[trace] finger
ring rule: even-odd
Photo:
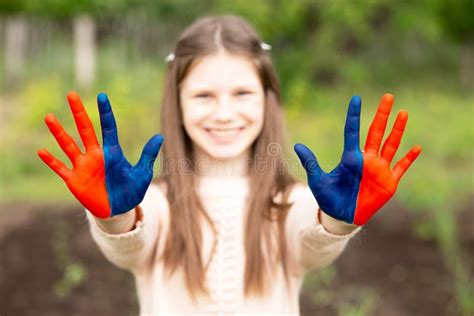
[[[390,163],[391,163],[394,156],[399,147],[406,125],[408,118],[408,111],[401,110],[398,114],[394,124],[391,132],[384,144],[381,153],[381,157]]]
[[[85,147],[86,151],[92,149],[99,147],[99,143],[98,143],[93,125],[87,114],[79,95],[75,92],[69,92],[67,96],[68,101],[80,136]]]
[[[113,146],[119,144],[116,123],[110,103],[109,99],[105,93],[100,93],[97,98],[98,106],[100,114],[100,118],[102,131],[103,145],[106,146]]]
[[[155,134],[146,144],[143,150],[140,158],[136,166],[137,167],[143,170],[150,171],[148,172],[153,173],[153,166],[162,144],[165,138],[160,134]]]
[[[385,130],[388,119],[392,106],[394,98],[392,94],[385,94],[382,98],[373,121],[369,129],[366,143],[364,151],[369,154],[373,154],[377,155],[379,151],[381,143]]]
[[[55,138],[58,144],[73,163],[74,164],[78,157],[82,154],[77,144],[74,140],[64,129],[60,123],[57,119],[53,114],[47,114],[45,118],[45,122],[48,128]]]
[[[302,144],[295,144],[294,149],[298,156],[302,164],[308,175],[315,175],[319,178],[322,172],[316,157],[309,148]]]
[[[360,120],[361,104],[361,100],[359,96],[352,96],[349,106],[345,125],[344,136],[344,151],[350,151],[359,150],[359,142]]]
[[[40,149],[37,153],[38,155],[46,165],[47,165],[57,174],[65,181],[67,181],[70,177],[72,175],[72,171],[68,169],[66,165],[62,162],[57,159],[46,150],[44,149]]]
[[[393,174],[395,178],[399,181],[403,175],[410,166],[416,159],[419,155],[421,151],[421,146],[417,145],[416,145],[400,160],[397,162],[393,169]]]

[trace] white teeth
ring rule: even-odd
[[[237,129],[221,130],[212,129],[208,131],[213,135],[223,137],[228,136],[232,136],[237,134],[240,130],[241,129]]]

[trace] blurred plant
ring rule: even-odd
[[[346,286],[341,290],[336,291],[334,288],[334,283],[337,279],[337,273],[334,266],[330,266],[318,271],[313,271],[308,273],[305,277],[303,288],[304,293],[310,296],[312,302],[319,306],[324,306],[336,310],[338,315],[351,316],[358,316],[371,315],[377,306],[378,297],[374,290],[364,286],[360,287]]]
[[[338,315],[343,316],[360,316],[373,315],[374,310],[377,306],[376,303],[378,298],[374,290],[368,287],[357,289],[352,289],[357,295],[356,301],[351,303],[342,303],[338,308]]]
[[[53,290],[56,295],[60,297],[67,297],[73,289],[81,285],[87,278],[87,269],[83,264],[74,260],[73,257],[70,243],[72,239],[70,228],[66,222],[59,222],[55,224],[52,238],[53,238],[52,242],[57,266],[63,273],[62,278],[56,281],[53,285]]]
[[[87,271],[85,266],[81,264],[77,263],[72,263],[65,267],[62,279],[57,281],[53,286],[55,294],[59,297],[63,298],[69,296],[72,290],[76,287],[82,284],[87,278]]]
[[[308,294],[313,302],[318,305],[323,306],[331,306],[334,302],[335,297],[336,293],[330,287],[336,277],[336,271],[334,266],[330,266],[318,271],[314,271],[306,274],[303,285],[303,291]]]

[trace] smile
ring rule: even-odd
[[[245,128],[245,127],[241,126],[243,127],[227,128],[204,128],[204,129],[211,138],[217,143],[229,143],[235,141],[240,134]]]

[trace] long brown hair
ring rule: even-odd
[[[262,296],[267,292],[270,278],[281,265],[288,287],[289,283],[286,242],[284,227],[290,205],[287,201],[290,188],[295,182],[283,162],[284,156],[280,149],[284,147],[284,123],[281,105],[279,83],[268,52],[262,49],[260,37],[244,19],[235,16],[203,17],[188,27],[179,38],[174,49],[174,59],[170,63],[166,76],[161,119],[162,132],[166,140],[163,145],[162,156],[166,164],[166,172],[162,173],[159,181],[166,181],[167,196],[170,206],[170,226],[162,258],[168,275],[173,274],[177,268],[183,268],[187,289],[193,299],[199,294],[208,294],[204,279],[209,262],[204,264],[202,258],[202,220],[207,221],[216,233],[216,229],[198,197],[195,187],[192,141],[184,130],[179,97],[179,86],[186,76],[195,60],[223,49],[229,53],[247,57],[254,63],[265,92],[264,119],[262,131],[253,144],[249,171],[250,195],[246,203],[245,242],[246,263],[244,281],[244,294]],[[255,162],[256,158],[266,162],[264,170],[258,170]],[[280,200],[274,199],[279,195]]]

